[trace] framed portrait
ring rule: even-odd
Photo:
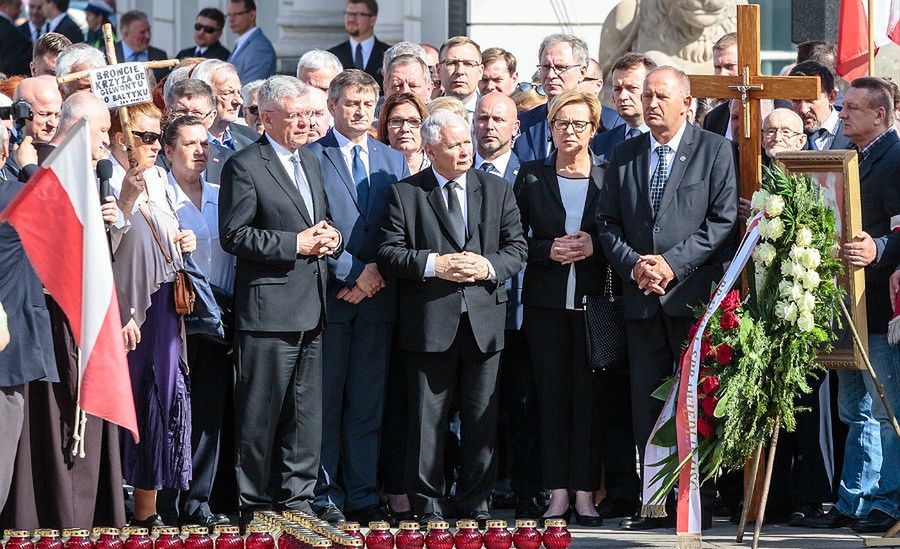
[[[777,153],[774,160],[786,171],[808,175],[823,188],[825,201],[835,211],[837,233],[840,245],[850,241],[862,230],[859,175],[857,152],[848,150],[802,151]],[[867,325],[864,269],[851,266],[843,259],[844,274],[839,278],[839,283],[846,291],[846,303],[856,330],[867,353]],[[834,369],[866,369],[862,356],[854,342],[846,319],[841,318],[843,327],[838,333],[831,352],[819,354],[819,360],[824,366]]]

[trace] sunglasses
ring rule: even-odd
[[[199,23],[195,23],[194,28],[195,31],[201,31],[201,29],[204,33],[211,34],[217,32],[221,30],[210,26],[203,25]]]
[[[141,140],[143,144],[150,145],[160,140],[162,134],[148,131],[132,131],[133,135],[138,136]]]
[[[534,90],[537,94],[542,96],[546,96],[546,93],[542,85],[538,85],[527,82],[522,82],[517,85],[517,90],[521,92],[528,92]]]
[[[259,109],[258,105],[251,105],[249,106],[245,106],[244,109],[252,115],[257,117],[259,113]]]

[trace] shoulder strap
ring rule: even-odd
[[[155,240],[167,263],[172,264],[173,260],[165,248],[161,240],[155,224],[145,209],[143,204],[139,205],[140,211],[150,228]]]

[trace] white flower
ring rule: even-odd
[[[796,234],[795,242],[797,246],[803,247],[807,247],[811,245],[812,239],[812,233],[809,229],[804,227],[798,230]]]
[[[751,208],[757,211],[766,210],[766,204],[770,196],[770,194],[766,191],[761,189],[755,192],[754,192],[751,198]]]
[[[806,252],[806,248],[796,245],[791,247],[789,254],[790,258],[795,261],[801,261],[804,256]]]
[[[797,279],[802,279],[806,271],[801,264],[792,260],[784,261],[781,265],[781,272],[782,276]]]
[[[769,239],[773,240],[777,240],[783,235],[784,231],[784,225],[783,221],[779,218],[775,217],[776,218],[769,219],[768,227],[769,235]]]
[[[786,280],[782,279],[778,285],[778,292],[780,296],[785,297],[790,297],[791,293],[791,288],[794,287],[792,283]]]
[[[799,296],[796,298],[794,300],[797,305],[798,309],[801,313],[810,313],[814,310],[816,301],[815,300],[815,296],[811,292],[807,292],[801,291]]]
[[[801,264],[808,269],[814,270],[820,265],[821,261],[821,254],[817,249],[813,248],[806,248],[805,252],[801,258]]]
[[[815,326],[814,316],[809,312],[804,312],[799,314],[797,318],[796,323],[799,329],[804,332],[808,332],[812,331]]]
[[[810,269],[805,272],[802,276],[802,284],[804,288],[811,291],[816,289],[820,283],[820,277],[817,271]]]
[[[796,321],[798,313],[798,309],[796,304],[792,302],[780,301],[776,303],[775,312],[778,317],[788,322],[792,323]]]
[[[770,195],[766,201],[765,207],[766,213],[771,217],[778,217],[783,211],[785,206],[785,202],[783,198],[778,195]]]
[[[753,253],[754,259],[757,263],[761,263],[765,266],[769,265],[774,261],[777,252],[775,248],[772,244],[764,242],[757,246]]]
[[[803,299],[804,291],[802,285],[799,283],[792,284],[788,294],[788,296],[792,301],[797,302],[799,307],[799,301]]]

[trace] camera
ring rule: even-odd
[[[12,103],[12,105],[5,107],[0,107],[0,120],[9,119],[13,120],[15,125],[17,138],[16,139],[17,144],[21,143],[24,136],[24,127],[26,121],[32,119],[32,112],[27,101],[21,99]]]

